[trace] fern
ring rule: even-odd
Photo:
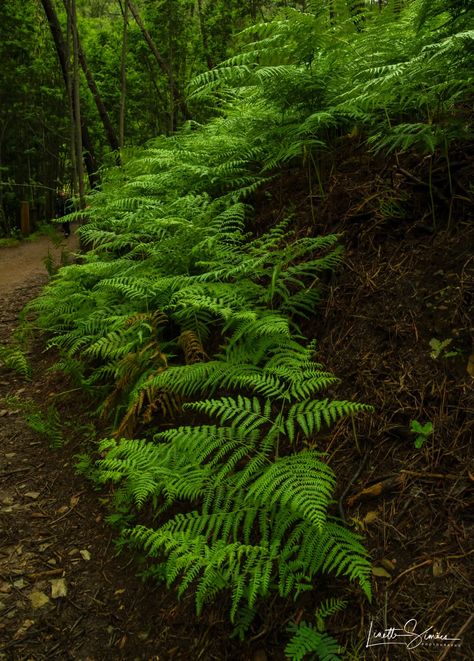
[[[291,639],[285,649],[286,656],[294,661],[300,661],[308,654],[314,652],[319,660],[336,661],[342,658],[339,655],[341,651],[340,646],[337,641],[325,632],[325,622],[326,618],[343,609],[347,606],[347,602],[339,599],[331,598],[321,604],[315,613],[316,627],[303,621],[298,624],[291,623],[288,627],[288,631],[293,634]]]
[[[14,370],[26,379],[31,379],[31,365],[23,350],[17,346],[8,346],[0,345],[0,365],[3,364],[8,369]]]
[[[193,584],[198,611],[221,590],[231,591],[231,619],[241,607],[253,608],[257,600],[267,596],[271,585],[276,585],[282,597],[308,589],[313,576],[320,572],[342,574],[359,581],[366,594],[370,596],[370,564],[357,537],[327,516],[335,485],[334,473],[314,450],[302,450],[279,457],[279,448],[292,420],[297,420],[305,437],[319,429],[316,419],[332,424],[340,417],[370,408],[347,402],[305,399],[294,404],[291,387],[277,391],[272,399],[260,395],[261,383],[255,384],[255,377],[265,375],[268,368],[276,381],[293,378],[301,368],[318,380],[321,389],[329,375],[319,370],[320,365],[312,361],[313,344],[305,350],[290,341],[284,351],[278,344],[272,346],[266,337],[260,340],[270,349],[261,366],[255,365],[248,381],[238,378],[239,368],[245,377],[249,376],[245,366],[237,363],[234,377],[238,384],[258,391],[254,396],[225,396],[186,404],[185,408],[216,419],[220,424],[178,427],[156,434],[154,441],[124,441],[103,445],[108,457],[100,462],[103,480],[125,481],[126,489],[140,508],[148,500],[162,510],[177,501],[193,503],[198,509],[174,516],[155,530],[139,526],[125,532],[131,542],[143,547],[149,556],[161,558],[158,572],[170,584],[179,579],[180,592]],[[201,377],[216,373],[216,363],[190,365]],[[156,378],[172,387],[166,372]],[[305,394],[297,387],[295,397]],[[295,433],[289,439],[296,443]],[[283,359],[279,368],[278,355]]]
[[[289,632],[293,634],[292,638],[285,648],[285,653],[287,657],[293,661],[302,661],[307,654],[314,653],[319,661],[340,661],[340,644],[332,637],[328,633],[320,632],[313,626],[302,621],[299,625],[290,624],[288,628]]]

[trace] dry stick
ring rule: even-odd
[[[3,472],[0,473],[0,478],[7,477],[14,474],[35,470],[35,467],[23,467],[25,468],[20,468],[9,471]]]
[[[339,499],[338,504],[339,514],[342,521],[346,523],[346,518],[344,508],[344,500],[349,492],[352,485],[357,479],[361,473],[365,466],[369,458],[372,447],[370,445],[366,451],[357,470],[348,483],[346,488]]]
[[[433,473],[419,472],[402,469],[400,472],[411,476],[424,478],[447,479],[453,480],[457,480],[466,476],[460,475]]]
[[[403,572],[395,577],[392,582],[392,585],[396,582],[403,576],[423,566],[428,565],[430,565],[434,562],[430,559],[429,559],[417,564],[412,566],[403,571]]]
[[[54,576],[60,575],[64,573],[64,568],[58,568],[54,569],[37,572],[23,574],[29,578],[36,579],[45,577]]]
[[[455,635],[455,638],[460,638],[461,636],[466,630],[470,624],[474,617],[474,613],[471,613],[471,614],[464,624],[463,624],[459,630]],[[443,661],[447,655],[450,650],[450,646],[447,646],[443,653],[438,657],[436,661]]]

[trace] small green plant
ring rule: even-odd
[[[450,346],[452,342],[452,338],[448,338],[444,340],[437,340],[436,338],[432,338],[429,343],[432,350],[430,354],[431,358],[435,359],[442,358],[446,359],[452,357],[459,355],[459,350],[455,350],[447,351],[446,349]]]
[[[347,606],[347,602],[339,599],[332,598],[323,602],[320,607],[315,611],[315,625],[309,624],[302,622],[298,624],[291,623],[288,627],[288,631],[293,634],[285,649],[286,656],[293,661],[302,661],[309,653],[315,653],[311,658],[315,658],[321,661],[337,661],[342,658],[340,654],[342,650],[340,645],[333,637],[326,633],[325,619],[329,616],[343,609]]]
[[[10,238],[0,238],[0,248],[6,248],[15,247],[19,245],[20,245],[20,240],[16,238],[12,237],[8,237]]]
[[[0,345],[0,366],[4,366],[17,372],[22,376],[28,379],[31,377],[31,367],[27,358],[23,350],[17,346],[8,346]]]
[[[433,434],[434,429],[433,424],[429,421],[423,425],[416,420],[412,420],[410,428],[411,433],[416,434],[414,442],[415,449],[421,449],[425,443],[429,436]]]
[[[31,399],[24,400],[17,397],[6,397],[5,401],[8,405],[19,409],[23,414],[27,425],[35,432],[47,439],[52,448],[56,448],[60,447],[64,444],[59,413],[55,406],[51,405],[44,411]]]

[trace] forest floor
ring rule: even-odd
[[[342,423],[321,443],[338,477],[341,512],[363,535],[375,565],[373,604],[364,601],[356,587],[336,578],[321,580],[320,596],[348,596],[350,607],[327,622],[330,631],[347,647],[349,660],[439,660],[467,661],[474,658],[474,583],[473,514],[474,490],[472,326],[474,291],[473,226],[468,220],[432,231],[425,220],[388,226],[383,219],[363,225],[340,218],[340,227],[326,226],[322,219],[318,232],[345,230],[345,265],[328,281],[322,309],[304,330],[308,336],[318,338],[318,358],[342,380],[336,396],[374,404],[376,413],[357,423],[357,429]],[[178,602],[173,592],[136,579],[136,560],[125,552],[117,556],[113,532],[105,522],[109,492],[95,493],[89,481],[75,472],[76,457],[97,433],[89,411],[94,406],[58,373],[48,370],[55,361],[35,339],[30,353],[33,375],[31,381],[0,367],[0,659],[105,661],[110,659],[270,661],[283,659],[289,620],[309,620],[316,604],[309,593],[295,605],[291,600],[273,600],[242,644],[232,638],[224,603],[209,608],[197,619],[190,593]],[[46,245],[40,244],[28,270],[15,248],[0,251],[0,343],[8,342],[23,305],[40,291],[47,279],[42,262]],[[438,640],[422,640],[420,645],[365,646],[370,632],[402,627],[415,619],[417,634],[427,630],[461,640],[451,647]],[[61,416],[64,447],[55,449],[25,421],[32,406],[46,407],[53,402]],[[418,449],[410,422],[433,423],[434,431]]]

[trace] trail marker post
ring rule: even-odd
[[[24,237],[28,236],[31,232],[30,220],[30,216],[29,201],[21,201],[21,232]]]

